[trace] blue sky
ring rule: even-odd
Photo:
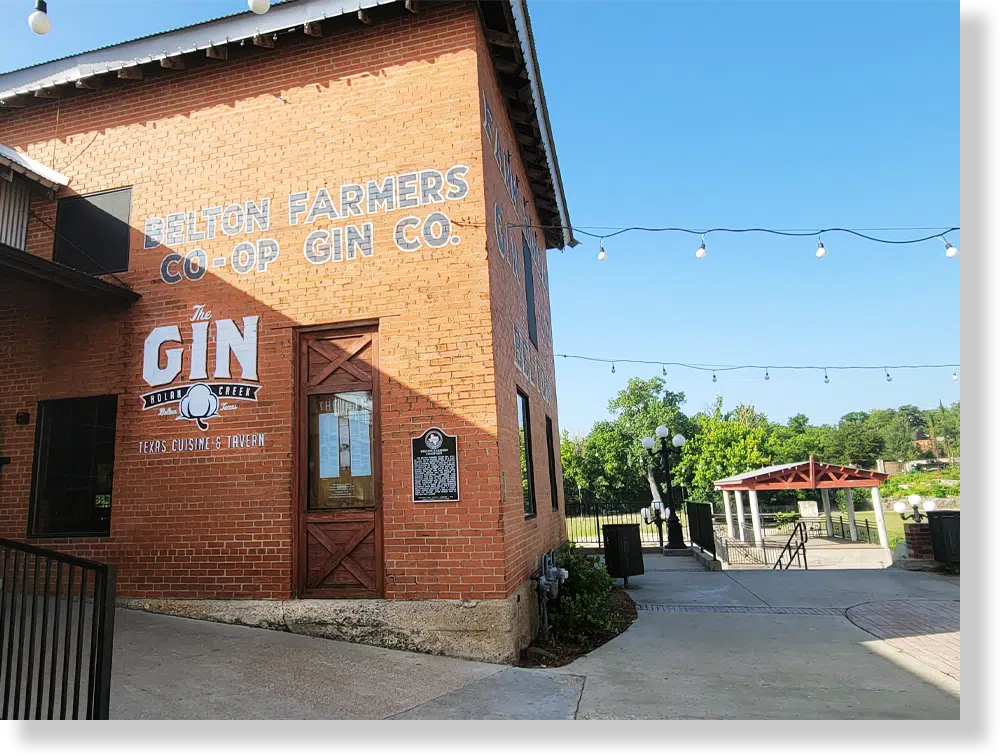
[[[957,2],[578,2],[535,0],[529,4],[571,217],[576,226],[760,226],[772,228],[951,226],[959,219],[959,6]],[[555,352],[605,357],[722,364],[867,364],[952,363],[959,359],[959,261],[945,259],[940,242],[893,248],[833,233],[823,239],[829,253],[823,261],[814,258],[815,238],[709,235],[707,258],[696,260],[697,236],[631,233],[605,243],[609,259],[599,264],[594,239],[549,260]],[[777,421],[802,411],[816,422],[834,422],[847,411],[910,404],[929,406],[958,400],[961,382],[951,381],[951,371],[893,371],[891,384],[882,373],[835,373],[825,385],[821,373],[752,372],[711,375],[677,368],[668,370],[668,385],[687,394],[689,414],[703,409],[720,393],[728,407],[749,402]],[[0,0],[0,70],[7,70],[244,9],[242,0],[135,2],[50,0],[53,33],[37,38],[26,26],[31,0]],[[556,358],[561,427],[580,432],[606,415],[606,401],[634,375],[661,375],[658,367],[596,365]]]

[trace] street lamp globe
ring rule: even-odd
[[[248,0],[249,9],[254,13],[260,15],[265,14],[269,9],[271,4],[269,0]]]
[[[910,507],[918,507],[923,502],[922,497],[917,494],[910,494],[907,498]]]
[[[645,449],[650,450],[654,448],[655,442],[653,438],[647,436],[642,439],[642,445]]]
[[[660,438],[666,438],[669,434],[669,429],[664,425],[659,425],[655,430],[656,436]]]
[[[894,504],[893,508],[896,513],[901,514],[905,513],[907,511],[907,507],[905,503],[901,501],[899,501]]]
[[[680,448],[686,443],[685,437],[681,434],[677,434],[673,437],[672,442],[675,447]]]
[[[937,506],[936,502],[932,500],[924,501],[923,509],[924,507],[925,512],[932,512],[936,510]]]

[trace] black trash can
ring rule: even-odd
[[[644,567],[641,546],[640,530],[638,524],[604,524],[603,529],[605,563],[609,574],[614,578],[623,578],[625,587],[628,587],[628,577],[644,574]]]

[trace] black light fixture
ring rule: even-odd
[[[29,15],[28,20],[29,26],[33,32],[39,35],[45,35],[51,31],[51,21],[47,14],[47,3],[43,0],[36,0],[35,5],[35,10]]]
[[[667,518],[663,520],[661,508],[657,508],[654,501],[654,518],[650,521],[648,512],[644,509],[643,516],[648,524],[656,524],[659,532],[664,521],[667,527],[667,538],[666,549],[685,549],[682,527],[677,515],[676,507],[673,502],[672,485],[670,473],[669,456],[671,452],[679,453],[686,442],[685,436],[677,433],[668,445],[669,429],[662,424],[656,428],[655,433],[660,442],[660,461],[663,467],[664,481],[663,485],[666,496]],[[655,459],[653,450],[656,442],[652,437],[647,437],[642,440],[642,444],[650,456],[651,462]],[[662,531],[660,531],[660,541],[662,547]]]

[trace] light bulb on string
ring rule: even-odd
[[[664,377],[667,376],[667,372],[665,366],[666,365],[660,367],[662,367],[662,374]]]
[[[956,258],[959,254],[959,250],[948,242],[943,236],[941,239],[945,245],[945,251],[946,257],[952,259]]]
[[[603,247],[603,238],[601,238],[599,242],[599,251],[597,255],[597,259],[602,262],[607,259],[607,255]]]
[[[717,377],[715,373],[713,371],[713,375],[712,377],[713,383],[717,383]]]
[[[612,365],[611,372],[614,374],[616,371],[615,365],[613,362]]]
[[[42,35],[48,34],[51,30],[51,21],[47,14],[47,5],[45,0],[36,0],[35,5],[35,10],[29,15],[28,20],[29,27],[35,34]]]
[[[892,382],[892,378],[887,368],[886,367],[885,371],[886,381],[888,382]]]
[[[705,242],[705,237],[702,233],[701,244],[695,254],[697,259],[703,259],[707,254]]]
[[[959,376],[957,374],[957,370],[953,369],[953,373],[952,378],[953,381],[957,381],[959,380]]]
[[[248,6],[253,13],[260,15],[266,13],[269,9],[271,4],[269,0],[248,0]]]
[[[826,256],[827,252],[823,243],[820,237],[818,237],[818,245],[815,254],[816,257],[820,259],[824,258]]]
[[[826,369],[824,369],[824,383],[829,385],[830,381],[830,380]]]
[[[765,370],[765,374],[764,379],[767,381],[771,380],[770,379],[769,372],[767,368]]]

